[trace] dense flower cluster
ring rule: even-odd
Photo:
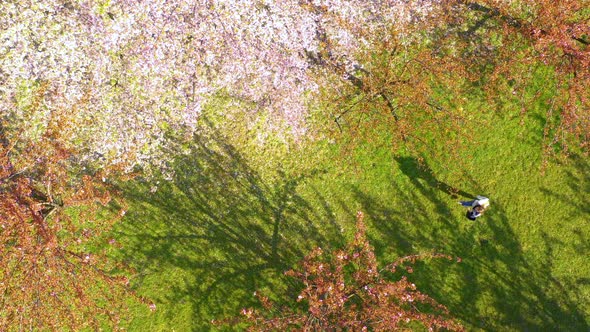
[[[339,0],[279,1],[246,0],[242,1],[175,1],[153,0],[75,1],[49,0],[30,5],[27,1],[11,0],[0,3],[0,107],[5,118],[16,127],[25,129],[20,135],[34,136],[57,109],[75,109],[76,130],[72,134],[72,141],[83,148],[86,157],[103,159],[110,163],[152,163],[160,158],[159,147],[166,144],[164,132],[170,128],[190,131],[194,129],[202,107],[212,95],[223,93],[254,116],[267,115],[269,129],[280,129],[294,135],[305,133],[306,96],[317,89],[322,79],[310,76],[310,54],[317,54],[328,42],[332,56],[353,63],[356,49],[372,44],[370,38],[378,38],[400,18],[408,18],[411,12],[404,9],[403,1],[343,1]],[[40,84],[46,86],[41,96],[38,92]]]

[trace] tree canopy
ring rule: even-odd
[[[9,0],[0,2],[0,246],[4,249],[0,258],[0,328],[17,326],[22,329],[99,326],[101,321],[91,318],[97,311],[116,324],[122,297],[130,295],[121,265],[107,260],[98,248],[108,240],[101,238],[124,212],[104,212],[116,195],[111,181],[142,171],[167,169],[174,158],[169,151],[183,152],[202,124],[204,108],[222,107],[218,114],[229,124],[244,121],[251,132],[260,128],[286,143],[337,137],[348,143],[386,137],[395,152],[402,146],[419,161],[427,154],[443,164],[458,161],[458,151],[470,141],[474,128],[482,128],[479,118],[464,107],[474,98],[484,105],[480,113],[503,112],[506,99],[521,105],[517,113],[525,116],[532,101],[524,98],[536,69],[542,68],[550,94],[544,101],[543,131],[539,146],[546,157],[590,152],[590,0],[476,0],[404,1],[322,0],[280,1],[255,0],[233,1],[98,0],[84,1],[52,0],[37,2]],[[295,324],[315,329],[337,324],[357,330],[369,325],[386,330],[406,325],[406,320],[421,322],[425,327],[460,329],[456,322],[420,312],[413,301],[445,315],[447,311],[403,278],[392,282],[379,271],[361,222],[355,243],[324,261],[317,250],[304,261],[303,271],[290,273],[303,281],[307,310],[276,318],[245,311],[254,323],[277,328]],[[399,262],[384,268],[393,274]],[[258,135],[260,145],[270,136]],[[541,86],[532,99],[544,93]],[[337,283],[344,278],[352,283]]]

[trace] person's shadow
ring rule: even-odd
[[[472,194],[459,189],[439,180],[435,177],[433,172],[426,162],[420,162],[414,157],[395,157],[395,159],[398,163],[400,169],[406,176],[414,181],[421,179],[427,182],[428,185],[444,192],[451,196],[454,200],[460,197],[459,196],[475,200],[476,196]]]

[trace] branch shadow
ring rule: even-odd
[[[157,314],[167,321],[187,319],[191,329],[201,331],[211,329],[211,320],[238,316],[241,308],[259,305],[253,293],[260,289],[271,298],[279,299],[286,294],[293,294],[297,286],[282,274],[301,260],[308,251],[321,245],[343,242],[338,232],[329,231],[337,226],[331,220],[332,228],[320,229],[318,222],[334,216],[324,203],[324,211],[318,210],[298,193],[298,187],[315,173],[292,176],[279,171],[275,179],[270,181],[254,170],[243,155],[208,122],[203,129],[196,134],[188,150],[174,162],[174,175],[171,181],[165,181],[156,189],[153,181],[133,182],[124,189],[130,208],[125,220],[117,231],[122,243],[126,243],[123,253],[124,259],[138,271],[134,284],[159,306]]]
[[[553,191],[545,187],[541,187],[541,192],[545,195],[566,204],[571,207],[571,214],[567,218],[569,219],[581,217],[590,215],[590,162],[588,159],[576,154],[570,155],[568,160],[572,163],[573,168],[566,171],[564,182],[573,192],[578,194],[574,196],[567,196],[563,194],[553,192]]]
[[[455,199],[459,196],[475,200],[476,196],[472,194],[449,185],[447,183],[440,181],[435,177],[433,172],[426,162],[420,162],[414,157],[404,156],[406,157],[395,157],[400,169],[412,182],[415,185],[423,191],[425,187],[418,180],[422,178],[430,188],[435,188],[449,195]]]
[[[587,331],[590,327],[579,305],[584,302],[575,296],[585,280],[558,280],[551,275],[552,252],[559,243],[547,234],[543,236],[544,251],[536,259],[524,254],[517,236],[510,225],[510,218],[500,198],[494,200],[492,209],[476,222],[472,222],[463,217],[461,209],[454,210],[437,194],[441,190],[446,193],[432,171],[407,158],[396,158],[402,171],[412,185],[409,189],[396,186],[392,195],[400,204],[384,202],[359,190],[354,191],[356,200],[361,204],[368,220],[381,238],[375,242],[377,255],[383,257],[383,252],[391,253],[398,257],[427,251],[434,246],[435,251],[459,257],[463,260],[459,264],[436,260],[417,264],[413,274],[407,276],[422,290],[448,307],[451,313],[474,328],[486,330],[503,330],[507,328],[524,331],[557,330]],[[408,215],[412,215],[412,220],[399,219]],[[475,190],[482,190],[475,184]],[[579,250],[588,250],[585,246]]]

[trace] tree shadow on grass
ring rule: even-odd
[[[164,321],[187,320],[184,327],[201,331],[211,328],[210,320],[238,316],[241,308],[257,305],[253,292],[260,289],[267,295],[280,301],[283,294],[293,293],[294,286],[282,273],[301,260],[311,248],[342,241],[337,233],[319,229],[317,222],[331,215],[331,211],[318,211],[297,192],[297,187],[313,173],[293,177],[279,171],[272,183],[249,166],[248,161],[210,125],[196,135],[187,153],[175,160],[173,180],[164,181],[154,193],[154,184],[136,182],[129,184],[125,191],[130,207],[126,220],[118,229],[120,241],[126,244],[124,251],[125,258],[138,272],[135,282],[139,291],[158,305],[157,315]]]
[[[414,185],[418,187],[423,191],[424,185],[417,180],[421,179],[425,181],[429,188],[435,188],[449,195],[453,198],[458,198],[459,195],[466,198],[475,199],[475,195],[449,185],[447,183],[440,181],[435,177],[433,172],[426,162],[419,162],[415,157],[398,157],[394,158],[397,162],[401,171],[412,181]]]
[[[414,274],[408,276],[422,290],[447,306],[452,314],[466,322],[473,328],[498,331],[509,329],[525,331],[556,330],[587,331],[589,327],[577,300],[570,295],[577,293],[579,284],[554,278],[551,274],[552,252],[558,243],[547,235],[543,237],[544,252],[536,258],[529,257],[523,253],[517,236],[514,232],[501,199],[494,199],[492,209],[473,223],[449,207],[447,202],[438,197],[439,183],[431,171],[424,172],[423,168],[407,159],[401,159],[400,166],[404,174],[409,177],[412,184],[410,188],[394,187],[395,192],[390,194],[399,203],[384,202],[358,190],[354,192],[357,201],[361,203],[368,220],[381,238],[372,241],[379,256],[386,252],[401,256],[427,251],[432,248],[439,252],[462,258],[461,263],[451,263],[445,260],[432,260],[427,263],[417,263]],[[411,215],[411,220],[399,219]],[[426,183],[417,180],[422,178]]]
[[[565,183],[575,195],[569,196],[555,192],[545,187],[541,188],[541,191],[547,196],[560,201],[571,207],[571,214],[566,218],[571,219],[590,215],[590,162],[588,158],[573,153],[568,160],[572,163],[571,168],[566,171],[566,175],[564,179]]]

